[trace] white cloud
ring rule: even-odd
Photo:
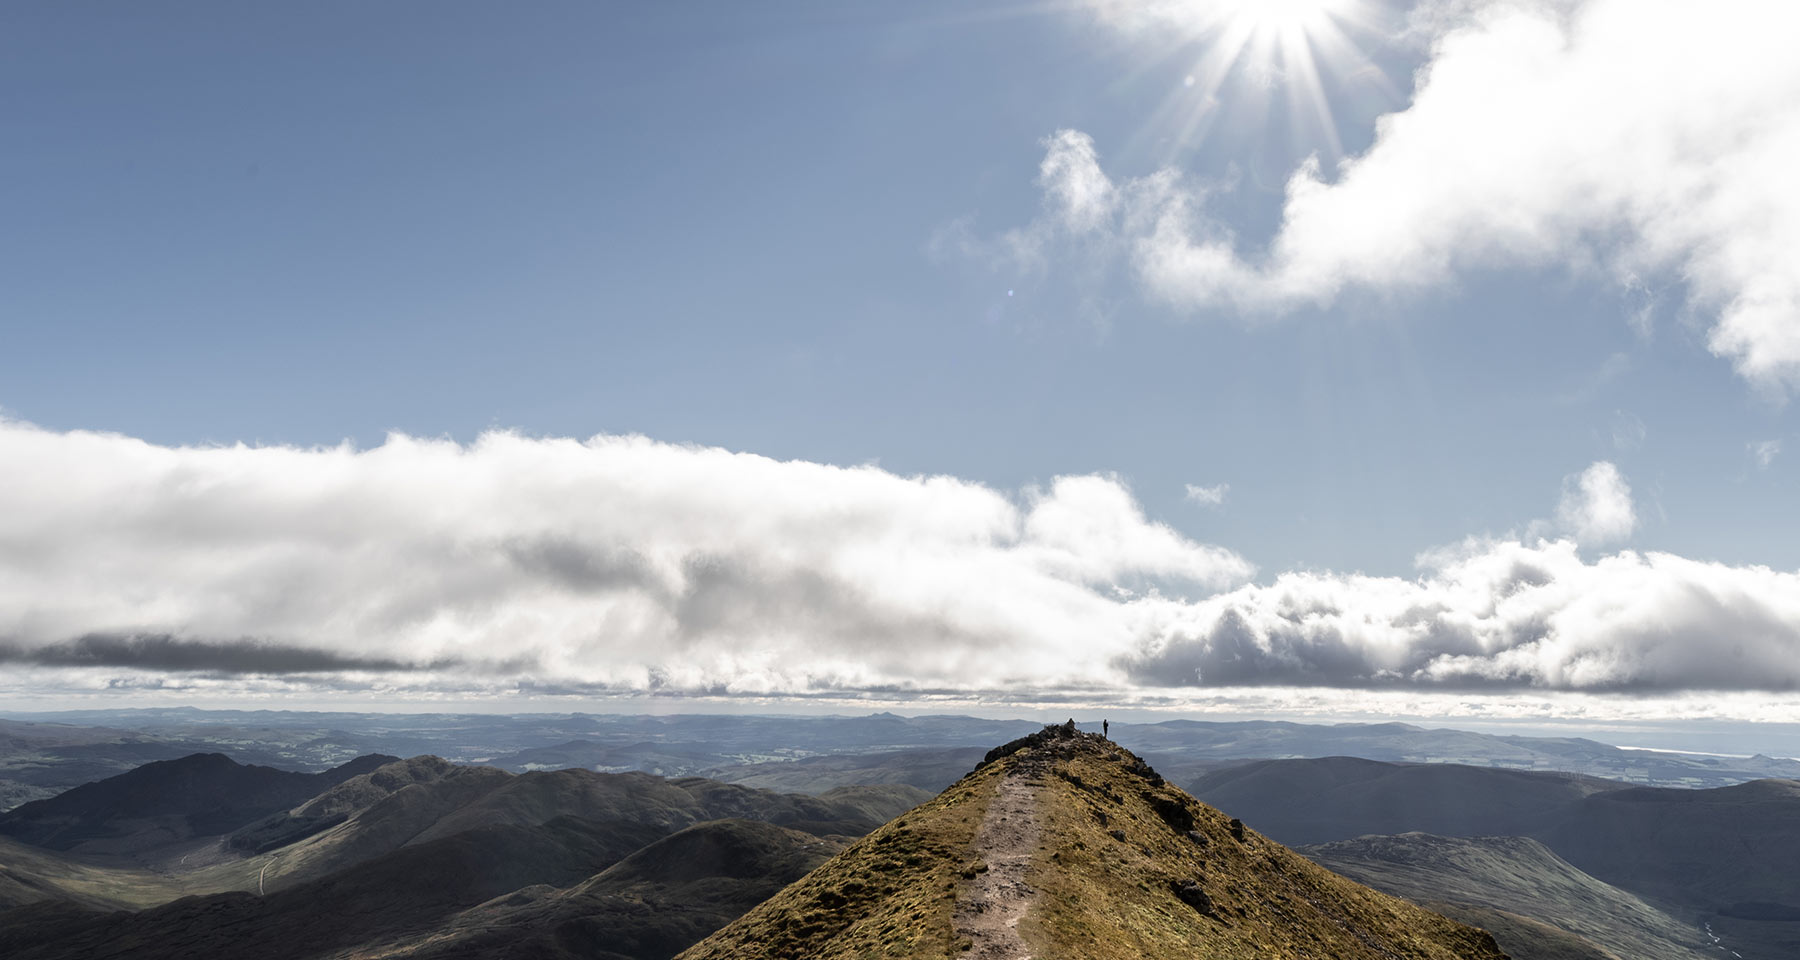
[[[1782,446],[1780,439],[1752,443],[1748,445],[1750,453],[1760,469],[1767,469],[1781,452]]]
[[[1699,562],[1663,553],[1620,553],[1584,563],[1573,541],[1508,541],[1474,541],[1433,556],[1419,579],[1302,572],[1282,574],[1271,585],[1247,585],[1196,604],[1146,610],[1148,642],[1122,662],[1139,683],[1170,686],[1199,682],[1217,686],[1267,684],[1633,691],[1717,689],[1800,690],[1800,573]]]
[[[1629,486],[1615,464],[1600,460],[1579,474],[1565,478],[1563,493],[1557,509],[1556,521],[1561,530],[1583,545],[1591,546],[1618,542],[1630,537],[1638,523]]]
[[[1209,487],[1192,484],[1185,485],[1185,495],[1187,500],[1206,506],[1217,506],[1223,503],[1229,490],[1229,484],[1222,483],[1217,485]]]
[[[1100,228],[1111,217],[1116,203],[1115,188],[1101,169],[1092,139],[1086,135],[1072,130],[1061,130],[1045,141],[1046,155],[1040,167],[1039,184],[1044,190],[1051,215],[1062,228],[1072,233],[1086,233]]]
[[[1310,160],[1288,182],[1281,227],[1265,249],[1251,252],[1208,208],[1207,188],[1171,169],[1118,184],[1098,166],[1090,139],[1074,130],[1052,136],[1040,180],[1057,223],[1104,239],[1126,258],[1151,295],[1186,309],[1274,313],[1329,303],[1352,290],[1399,294],[1451,284],[1472,270],[1596,269],[1625,289],[1639,289],[1645,276],[1685,282],[1690,307],[1708,322],[1707,345],[1751,381],[1776,393],[1800,386],[1800,272],[1792,265],[1800,234],[1800,57],[1793,56],[1790,38],[1800,32],[1800,6],[1743,0],[1591,0],[1581,3],[1520,2],[1430,4],[1430,51],[1409,107],[1380,119],[1372,146],[1330,174]],[[1207,4],[1098,3],[1110,22],[1137,26],[1172,9],[1209,8]]]
[[[1195,543],[1148,519],[1118,479],[1070,476],[1015,496],[949,477],[901,477],[873,467],[842,468],[615,436],[581,441],[491,433],[469,446],[395,435],[379,448],[163,447],[108,433],[58,433],[0,420],[0,658],[25,663],[245,673],[350,669],[419,676],[394,683],[433,683],[452,674],[511,674],[543,683],[744,691],[1081,684],[1106,671],[1102,659],[1126,640],[1115,586],[1161,585],[1204,593],[1245,580],[1252,567],[1232,552]]]
[[[1194,542],[1149,518],[1118,478],[1080,475],[1011,494],[951,477],[903,477],[872,467],[841,468],[619,436],[573,440],[490,433],[471,445],[395,436],[378,448],[164,447],[112,434],[49,431],[0,420],[0,672],[3,688],[252,691],[373,689],[393,696],[616,691],[763,694],[1105,696],[1252,687],[1672,691],[1717,688],[1800,690],[1800,574],[1628,551],[1585,560],[1576,540],[1474,540],[1424,556],[1418,578],[1293,571],[1258,585],[1238,554]],[[1569,481],[1571,531],[1613,538],[1630,532],[1630,492],[1611,464],[1599,463]]]

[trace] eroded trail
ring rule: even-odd
[[[987,871],[978,873],[956,902],[954,916],[957,932],[974,943],[965,956],[978,960],[1030,960],[1031,954],[1016,929],[1035,898],[1035,891],[1024,879],[1039,841],[1040,825],[1036,812],[1039,776],[1016,767],[1001,783],[975,836],[973,855],[987,865]]]

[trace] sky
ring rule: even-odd
[[[204,703],[576,704],[653,696],[705,703],[866,703],[934,708],[1075,702],[1192,713],[1800,722],[1800,435],[1800,67],[1787,48],[1800,12],[1773,0],[1064,0],[1020,3],[60,4],[0,8],[0,708]]]

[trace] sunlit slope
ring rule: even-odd
[[[854,844],[806,877],[680,956],[686,960],[721,958],[808,958],[1029,956],[1042,960],[1317,958],[1321,960],[1499,960],[1503,956],[1487,934],[1337,876],[1195,800],[1157,775],[1132,754],[1098,737],[1055,727],[991,753],[995,758],[936,797]],[[997,886],[981,878],[1014,856],[1023,858],[1022,883]],[[990,923],[1015,893],[1022,916],[1015,925]],[[1015,930],[1019,943],[1009,948],[999,942]],[[991,811],[1007,822],[982,824]]]

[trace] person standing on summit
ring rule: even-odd
[[[1109,721],[1103,718],[1103,738],[1109,739]]]

